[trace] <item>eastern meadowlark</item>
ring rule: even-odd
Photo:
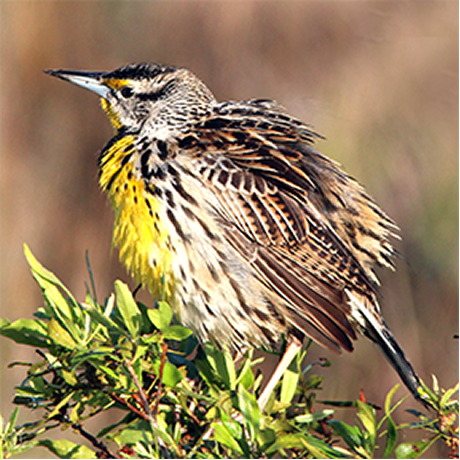
[[[47,73],[91,90],[101,97],[101,103],[115,130],[115,135],[102,150],[99,159],[99,181],[110,200],[115,216],[113,240],[123,263],[134,278],[148,288],[155,298],[162,296],[171,304],[179,320],[191,329],[202,342],[210,341],[236,349],[248,346],[276,348],[283,335],[289,344],[274,374],[259,398],[259,406],[264,407],[277,382],[301,347],[306,337],[335,352],[351,351],[358,332],[364,334],[378,345],[412,394],[419,400],[420,381],[383,319],[380,311],[374,265],[395,269],[392,259],[395,252],[389,238],[397,236],[397,227],[360,185],[334,162],[317,151],[312,145],[320,136],[272,100],[258,99],[218,102],[202,81],[186,69],[152,64],[126,65],[112,72],[92,72],[52,70]]]

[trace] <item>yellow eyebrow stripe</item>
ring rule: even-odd
[[[111,88],[117,90],[124,86],[128,85],[129,84],[129,80],[124,79],[108,78],[103,80],[104,84],[105,84]]]

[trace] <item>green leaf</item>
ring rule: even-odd
[[[457,392],[459,388],[459,383],[457,383],[453,388],[446,390],[441,399],[439,405],[441,409],[445,408],[451,398],[455,392]]]
[[[439,383],[437,377],[433,374],[432,373],[433,389],[434,394],[438,397],[440,396],[440,392]]]
[[[395,423],[391,417],[388,417],[386,426],[387,430],[386,437],[386,444],[385,449],[384,458],[389,458],[397,442],[397,428]]]
[[[63,323],[69,328],[69,331],[75,340],[78,340],[79,333],[76,324],[83,327],[83,310],[71,293],[57,277],[53,273],[42,266],[33,255],[27,245],[24,245],[24,253],[32,271],[34,278],[42,289],[44,297],[56,316],[60,318]],[[67,294],[64,297],[63,293]]]
[[[228,430],[221,424],[217,422],[213,422],[211,426],[214,432],[214,438],[216,442],[220,443],[229,448],[233,451],[239,454],[243,454],[243,451],[238,443]]]
[[[48,332],[46,326],[42,321],[26,319],[20,319],[6,326],[5,326],[0,329],[0,334],[18,343],[40,348],[46,348],[49,344]]]
[[[168,446],[168,449],[174,450],[175,458],[180,457],[180,449],[169,432],[170,426],[166,420],[166,413],[162,411],[159,411],[156,418],[158,424],[154,431],[157,436],[163,441],[165,446]]]
[[[92,306],[88,306],[87,312],[89,315],[96,323],[101,324],[106,328],[111,331],[115,331],[122,334],[126,332],[105,313],[101,313],[99,310]],[[109,299],[108,305],[110,303],[110,299],[114,299],[113,294]]]
[[[391,402],[393,397],[396,392],[400,387],[400,384],[396,384],[388,393],[386,397],[384,407],[386,416],[387,414],[388,416],[391,412],[392,411],[391,406]]]
[[[51,440],[40,440],[37,444],[47,448],[55,455],[60,458],[67,459],[83,459],[96,458],[96,453],[89,448],[83,445],[76,444],[70,441],[64,440],[53,441]]]
[[[72,423],[79,423],[80,421],[80,417],[85,408],[83,403],[81,402],[83,401],[79,401],[73,408],[71,411],[69,418]]]
[[[75,373],[67,371],[63,369],[62,370],[62,376],[66,383],[71,386],[75,386],[78,384],[78,380],[74,374]]]
[[[183,378],[182,374],[177,367],[168,361],[165,361],[163,367],[162,382],[165,386],[174,388]],[[160,366],[162,361],[158,360],[154,364],[154,369],[157,375],[159,375]]]
[[[426,441],[421,441],[412,443],[408,442],[409,443],[403,443],[397,446],[395,450],[395,454],[397,459],[414,459],[419,457],[441,436],[437,436],[433,438]]]
[[[46,280],[51,283],[62,288],[69,296],[69,297],[73,297],[68,289],[65,288],[60,280],[50,271],[41,265],[32,253],[29,247],[24,243],[24,253],[28,263],[32,270],[34,275],[37,275],[44,280]]]
[[[296,357],[285,372],[282,379],[280,397],[280,402],[283,404],[290,404],[295,395],[299,380],[301,371],[299,363],[297,357]]]
[[[163,335],[164,339],[180,341],[184,340],[189,337],[192,333],[193,332],[189,329],[185,327],[178,325],[172,325],[167,328],[163,333]]]
[[[98,371],[105,373],[107,376],[112,378],[116,382],[118,382],[119,381],[121,376],[116,372],[109,367],[102,364],[99,364],[97,365]]]
[[[120,434],[116,436],[118,443],[122,445],[133,445],[139,442],[144,441],[148,443],[153,443],[153,438],[152,434],[148,421],[142,420],[127,427],[121,430]],[[99,437],[101,434],[99,432]]]
[[[335,434],[343,438],[344,441],[353,449],[355,449],[362,446],[362,444],[359,429],[358,427],[352,427],[344,422],[336,420],[332,420],[328,422],[334,429]]]
[[[9,435],[10,434],[14,431],[16,423],[17,417],[18,417],[19,407],[15,407],[5,428],[5,435]]]
[[[262,429],[261,429],[257,438],[257,441],[260,447],[260,450],[264,452],[272,445],[277,441],[278,435],[277,431],[271,427],[266,426]]]
[[[376,438],[377,432],[376,423],[375,410],[369,405],[360,401],[357,401],[358,410],[357,414],[369,436],[370,445],[368,451],[371,455],[375,445]]]
[[[265,453],[269,456],[272,456],[281,449],[285,449],[300,448],[304,447],[302,437],[304,436],[300,433],[291,434],[293,433],[289,433],[282,435],[278,435],[275,443],[268,447]]]
[[[347,407],[352,407],[356,406],[356,402],[354,401],[339,401],[327,400],[323,400],[317,399],[316,402],[330,406],[335,407],[342,407],[340,408]]]
[[[157,308],[151,309],[147,311],[147,315],[151,322],[156,328],[162,332],[166,331],[169,327],[173,317],[173,313],[171,308],[166,301],[159,301],[157,304]]]
[[[75,394],[75,391],[72,391],[66,396],[62,399],[59,402],[55,407],[47,416],[48,419],[52,419],[54,417],[60,412],[61,408],[65,406],[72,398]]]
[[[72,337],[68,331],[62,327],[58,321],[53,317],[48,324],[48,334],[50,339],[55,343],[64,347],[68,349],[75,349],[77,346],[77,344]]]
[[[422,380],[421,382],[421,386],[422,387],[418,388],[418,393],[421,398],[427,400],[428,403],[431,404],[437,401],[438,401],[438,397]],[[436,377],[432,376],[435,380],[436,380]]]
[[[323,376],[319,376],[315,374],[313,374],[309,376],[305,383],[305,387],[308,389],[315,389],[319,388],[323,380]]]
[[[312,436],[306,436],[304,435],[301,439],[302,443],[312,456],[319,459],[324,458],[329,458],[333,459],[340,458],[347,458],[349,457],[344,455],[326,443]]]
[[[311,423],[317,421],[323,420],[328,417],[334,414],[336,410],[330,409],[326,409],[319,411],[309,414],[300,415],[295,417],[294,420],[299,423]]]
[[[135,348],[135,352],[133,358],[132,357],[132,362],[135,367],[137,366],[142,367],[142,362],[148,354],[148,350],[150,349],[150,345],[146,344],[140,344]],[[140,368],[140,374],[142,374],[142,370]]]
[[[230,352],[226,346],[224,350],[223,354],[225,366],[225,370],[226,372],[224,374],[227,380],[226,381],[227,384],[229,389],[234,390],[236,389],[236,373],[235,364],[231,355]]]
[[[254,383],[255,378],[252,369],[253,364],[254,364],[252,360],[253,350],[250,350],[246,355],[240,368],[238,372],[238,375],[234,384],[237,385],[240,383],[247,389],[251,388]]]
[[[231,417],[223,410],[221,410],[220,413],[220,418],[223,425],[235,439],[241,439],[243,436],[243,426]]]
[[[382,420],[378,425],[377,429],[380,429],[381,424],[385,418],[387,420],[386,425],[387,430],[386,435],[386,443],[384,455],[384,458],[388,458],[391,454],[397,442],[397,429],[396,425],[391,417],[391,412],[395,409],[391,407],[391,402],[393,397],[395,393],[399,388],[401,384],[396,384],[390,391],[387,395],[385,401],[384,407],[385,411],[385,416]],[[396,407],[401,403],[397,403]]]
[[[119,311],[124,321],[124,323],[132,338],[137,337],[140,329],[141,313],[136,303],[128,286],[120,280],[116,280],[114,285],[117,305]]]
[[[256,399],[254,395],[248,392],[242,384],[238,384],[238,402],[240,410],[243,416],[244,424],[249,432],[251,440],[254,441],[258,435],[260,429],[261,417],[261,412]]]
[[[203,347],[204,348],[207,360],[213,369],[222,380],[224,382],[226,389],[235,390],[236,386],[236,372],[233,360],[227,348],[223,352],[210,343],[206,343]]]

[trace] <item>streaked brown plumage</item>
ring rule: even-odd
[[[143,64],[127,66],[112,72],[49,71],[53,75],[97,92],[117,134],[102,151],[99,164],[101,186],[108,194],[115,212],[114,242],[120,249],[120,257],[135,278],[146,285],[156,297],[163,292],[182,322],[191,327],[202,341],[210,340],[236,348],[249,345],[275,348],[284,334],[290,343],[288,355],[278,373],[286,368],[305,336],[334,351],[352,351],[357,332],[363,333],[377,343],[415,397],[419,397],[419,380],[382,318],[377,298],[377,279],[372,268],[377,265],[393,269],[393,248],[389,240],[398,228],[356,181],[341,170],[337,164],[317,151],[312,145],[320,136],[273,101],[257,100],[218,102],[202,82],[186,69]],[[273,387],[273,382],[260,398],[260,405],[264,406]]]

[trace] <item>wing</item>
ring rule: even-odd
[[[228,239],[252,264],[261,281],[283,298],[289,309],[290,320],[294,325],[319,342],[332,349],[352,349],[351,340],[356,337],[349,321],[350,309],[344,294],[344,289],[352,289],[374,298],[376,278],[371,267],[376,264],[392,267],[393,248],[388,240],[396,227],[357,182],[343,172],[338,165],[315,150],[311,145],[319,136],[302,123],[283,112],[281,108],[271,101],[252,100],[238,103],[224,103],[217,106],[213,114],[193,129],[194,135],[188,135],[180,141],[179,147],[195,157],[198,171],[205,182],[213,188],[219,200],[221,217],[229,224]]]

